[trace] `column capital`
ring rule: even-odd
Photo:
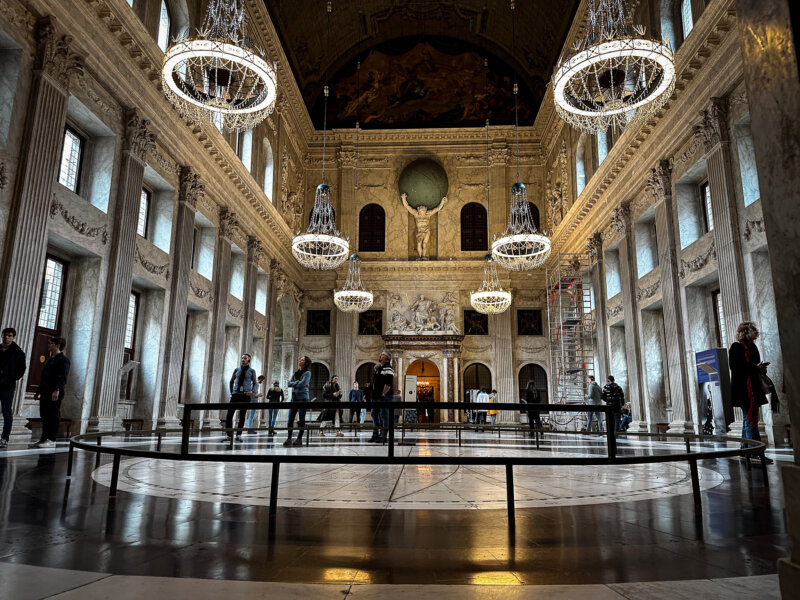
[[[728,114],[728,107],[727,103],[724,99],[717,97],[713,97],[709,107],[700,111],[700,120],[692,125],[692,129],[694,134],[703,144],[705,152],[709,152],[717,145],[728,140],[727,130]]]
[[[55,81],[67,92],[72,75],[82,75],[84,71],[84,59],[72,50],[71,45],[73,41],[72,36],[60,34],[57,30],[56,21],[52,16],[45,16],[37,21],[36,30],[37,48],[36,67]]]
[[[668,159],[661,159],[654,168],[651,169],[646,181],[647,188],[653,196],[656,204],[664,200],[671,195],[671,172],[672,168]]]
[[[340,167],[345,168],[354,168],[356,165],[357,155],[355,151],[350,149],[342,149],[337,152],[337,160]]]
[[[507,165],[510,154],[509,148],[505,146],[501,147],[494,147],[490,149],[489,154],[489,162],[491,166],[505,166]]]
[[[252,235],[248,237],[247,251],[248,249],[247,259],[249,264],[258,265],[264,254],[264,248],[262,242]]]
[[[143,164],[146,164],[147,152],[155,147],[156,134],[151,131],[151,125],[150,121],[141,117],[135,109],[126,110],[125,117],[125,134],[123,142],[123,151],[127,152],[134,158]]]
[[[180,168],[179,201],[184,202],[193,209],[196,209],[197,202],[204,197],[204,185],[201,183],[199,174],[193,170],[191,166],[183,165]]]
[[[610,227],[611,231],[622,234],[627,234],[631,229],[632,220],[631,201],[627,200],[622,202],[619,206],[612,211],[610,223]]]
[[[590,263],[596,263],[602,254],[603,238],[602,232],[596,232],[587,239],[586,246],[586,251],[589,256]]]
[[[238,220],[234,212],[230,211],[227,207],[221,207],[219,210],[219,234],[229,240],[233,238],[236,234],[238,232],[239,224]]]

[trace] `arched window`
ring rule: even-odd
[[[274,202],[273,194],[274,176],[274,161],[272,147],[270,142],[266,137],[264,141],[265,165],[263,190],[267,197]]]
[[[523,366],[519,373],[518,378],[519,394],[523,398],[529,381],[533,380],[535,388],[539,391],[541,403],[549,403],[548,394],[547,375],[545,371],[541,366],[531,363]]]
[[[487,216],[487,212],[483,205],[475,202],[467,203],[462,209],[460,217],[461,233],[461,251],[487,251],[488,247]]]
[[[532,221],[537,230],[541,230],[540,219],[540,212],[538,208],[534,203],[529,201],[528,204],[531,217]]]
[[[682,0],[681,5],[681,12],[680,12],[683,36],[684,40],[693,29],[693,24],[692,5],[691,0]]]
[[[587,139],[588,138],[587,134],[582,134],[579,140],[576,150],[576,196],[580,196],[589,178],[589,168],[587,148],[588,148]]]
[[[473,389],[479,390],[482,389],[492,389],[492,382],[491,373],[488,367],[480,363],[473,363],[466,368],[464,372],[463,387],[465,391]]]
[[[171,28],[171,17],[169,8],[167,4],[167,0],[161,0],[159,22],[156,41],[159,47],[162,51],[166,51],[169,45]]]
[[[360,252],[385,252],[385,225],[386,219],[384,210],[379,204],[371,203],[362,208],[359,214],[359,231],[358,248]]]
[[[324,364],[317,362],[313,362],[310,368],[311,376],[309,384],[309,400],[313,400],[315,398],[320,401],[322,401],[323,388],[330,378],[330,373],[328,369]]]

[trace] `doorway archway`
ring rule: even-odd
[[[423,359],[418,359],[409,365],[405,375],[412,375],[417,377],[417,388],[416,390],[418,402],[439,402],[441,398],[440,385],[440,373],[436,364],[429,360]],[[426,415],[419,414],[419,418],[420,422],[440,422],[439,411],[428,410]]]
[[[311,366],[311,379],[309,385],[309,400],[313,400],[316,396],[317,401],[322,401],[323,388],[330,378],[330,373],[328,367],[324,364],[320,362],[314,362]]]
[[[359,383],[359,388],[364,391],[365,401],[371,401],[371,383],[376,363],[368,362],[358,367],[355,374],[355,381]]]
[[[486,365],[479,363],[472,363],[464,369],[463,384],[463,388],[465,396],[465,401],[469,401],[472,399],[467,397],[471,390],[492,389],[492,379],[491,372]]]
[[[539,391],[541,403],[549,403],[549,399],[547,374],[543,367],[534,363],[527,363],[520,369],[518,377],[519,393],[521,398],[523,397],[529,381],[533,380],[535,388]]]

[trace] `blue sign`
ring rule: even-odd
[[[698,383],[715,382],[721,381],[719,372],[720,368],[719,353],[721,349],[714,348],[695,353],[695,361],[697,372],[697,379]]]

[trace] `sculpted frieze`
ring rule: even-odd
[[[241,308],[236,309],[233,307],[228,303],[227,306],[227,311],[229,315],[235,319],[241,319],[241,318],[243,314],[243,309]]]
[[[136,262],[142,266],[146,271],[154,275],[160,276],[164,276],[165,279],[169,279],[170,275],[169,270],[170,263],[168,262],[163,265],[157,265],[147,259],[140,251],[138,245],[136,245],[134,254]]]
[[[753,220],[748,219],[745,221],[745,225],[743,233],[744,238],[749,242],[751,238],[755,233],[764,233],[764,227],[763,220],[759,219]]]
[[[122,109],[116,103],[110,102],[105,99],[94,89],[85,73],[82,73],[76,80],[78,87],[83,90],[86,96],[100,112],[116,118],[122,118]]]
[[[154,164],[161,168],[166,173],[172,175],[180,175],[180,168],[175,161],[174,161],[165,154],[159,151],[157,147],[150,148],[148,155],[148,164]]]
[[[660,288],[662,283],[657,282],[653,284],[644,288],[637,288],[636,295],[636,300],[639,301],[653,297]]]
[[[391,333],[404,335],[437,334],[443,335],[452,334],[459,334],[460,330],[455,322],[457,301],[454,293],[450,292],[438,300],[434,300],[421,294],[412,300],[406,297],[405,305],[399,295],[391,295],[390,300],[390,313],[386,333]]]
[[[703,268],[712,260],[716,260],[716,251],[715,244],[713,241],[706,251],[688,261],[681,258],[680,264],[679,275],[680,279],[684,279],[688,274],[696,272]]]
[[[88,223],[80,220],[70,213],[57,199],[54,194],[51,202],[50,209],[50,217],[54,218],[56,214],[60,214],[65,222],[79,234],[89,238],[99,238],[102,244],[106,245],[108,241],[108,233],[106,225],[94,227],[90,227]]]

